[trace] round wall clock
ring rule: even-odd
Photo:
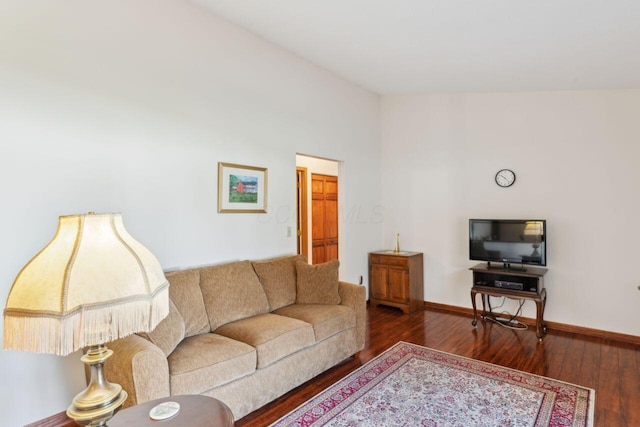
[[[509,187],[515,183],[516,177],[515,173],[509,169],[502,169],[496,173],[495,178],[495,182],[501,187]]]

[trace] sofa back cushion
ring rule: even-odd
[[[304,255],[294,255],[256,261],[252,262],[253,267],[264,289],[267,296],[271,311],[290,305],[296,302],[296,260],[305,261]]]
[[[170,284],[169,290],[170,298],[175,304],[183,319],[185,324],[185,336],[188,337],[211,331],[208,317],[205,308],[202,294],[199,283],[200,279],[199,269],[190,269],[179,271],[169,272],[165,274]]]
[[[149,340],[162,350],[164,354],[168,357],[185,337],[185,324],[179,312],[173,302],[170,299],[169,303],[170,307],[168,315],[158,324],[154,330],[148,333],[139,333],[139,335]]]
[[[226,323],[269,312],[269,303],[265,292],[254,270],[250,261],[240,261],[211,267],[200,268],[200,284],[212,332]]]
[[[303,261],[298,260],[296,263],[297,283],[297,290],[296,303],[301,304],[341,304],[341,299],[339,292],[339,260],[333,260],[322,264],[310,265]]]

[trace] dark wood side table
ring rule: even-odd
[[[200,427],[210,426],[215,427],[234,427],[234,417],[229,407],[219,400],[210,397],[199,395],[178,395],[142,403],[119,411],[108,423],[108,427],[129,427],[133,426],[140,427],[183,427],[187,426]],[[174,417],[164,420],[156,421],[149,418],[149,411],[158,404],[167,401],[174,401],[180,403],[180,411]]]
[[[182,395],[158,399],[121,410],[108,422],[108,427],[125,426],[129,427],[134,426],[171,427],[179,426],[183,427],[187,426],[191,427],[212,426],[221,427],[234,426],[234,417],[229,408],[223,403],[216,399],[199,395]],[[155,405],[167,401],[176,401],[181,405],[180,412],[170,419],[159,421],[150,420],[149,412]],[[24,427],[79,427],[74,421],[66,416],[64,411]]]

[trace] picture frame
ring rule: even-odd
[[[267,168],[219,162],[218,165],[218,213],[267,213]]]

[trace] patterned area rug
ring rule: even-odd
[[[468,427],[473,426],[557,426],[588,427],[593,426],[595,390],[471,359],[450,354],[403,342],[395,345],[273,424],[274,427],[297,426],[377,426],[421,426],[425,427],[446,426]]]

